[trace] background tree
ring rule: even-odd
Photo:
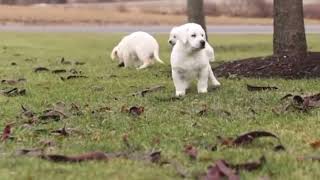
[[[206,32],[206,30],[205,17],[203,5],[203,0],[187,0],[187,8],[188,22],[191,22],[196,23],[201,25]]]
[[[303,0],[274,0],[274,8],[273,12],[274,18],[274,24],[273,47],[273,51],[274,55],[282,55],[305,56],[307,53],[307,44],[306,40],[304,23],[303,4]]]

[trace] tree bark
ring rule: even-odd
[[[306,40],[304,23],[303,4],[303,0],[274,0],[274,8],[273,12],[274,20],[273,48],[273,54],[282,56],[286,55],[287,56],[305,56],[307,53],[307,44]]]
[[[188,22],[191,22],[196,23],[201,25],[206,32],[206,30],[205,17],[203,5],[203,0],[187,0],[187,8]]]

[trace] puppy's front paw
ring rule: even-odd
[[[176,97],[180,97],[185,96],[186,92],[184,91],[176,91]]]
[[[198,89],[198,93],[207,93],[207,91],[208,93],[207,88],[203,88],[205,89]]]

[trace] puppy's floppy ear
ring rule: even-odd
[[[188,29],[182,28],[177,32],[177,39],[179,40],[184,44],[188,43],[187,42],[187,37],[188,39],[187,35]]]
[[[114,47],[114,49],[112,51],[111,55],[110,56],[113,61],[118,55],[117,56],[118,52],[118,46]]]

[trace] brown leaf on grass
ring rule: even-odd
[[[188,146],[187,144],[184,148],[184,153],[186,153],[190,158],[194,160],[197,159],[198,152],[197,148],[190,144]]]
[[[64,113],[56,110],[50,109],[46,110],[45,110],[42,115],[41,114],[38,118],[41,120],[47,120],[51,119],[57,121],[58,121],[62,119],[67,117]]]
[[[317,94],[309,96],[304,96],[297,95],[293,96],[292,101],[285,109],[285,110],[289,110],[290,107],[292,107],[296,110],[303,111],[303,112],[307,112],[312,109],[315,108],[319,108],[320,106],[320,93]]]
[[[286,150],[284,146],[281,144],[278,145],[273,148],[273,151],[277,152],[284,151]]]
[[[19,96],[23,96],[26,95],[26,89],[23,89],[14,88],[6,90],[5,90],[0,93],[2,94],[9,97]]]
[[[258,91],[273,90],[277,90],[278,88],[279,87],[271,86],[256,86],[247,84],[247,90],[250,91]]]
[[[78,116],[83,115],[83,111],[82,113],[80,106],[74,103],[71,103],[71,106],[70,111],[73,115],[77,115]]]
[[[1,137],[1,141],[5,141],[10,138],[11,132],[11,130],[13,123],[9,123],[11,124],[7,124],[3,130]]]
[[[35,113],[31,110],[27,109],[25,106],[21,105],[22,111],[24,112],[21,113],[24,117],[31,118],[35,116]]]
[[[66,65],[70,65],[72,63],[69,61],[65,60],[65,58],[63,56],[60,61],[60,63]]]
[[[76,61],[75,64],[76,65],[85,65],[87,63],[83,62]]]
[[[238,164],[230,164],[229,166],[233,169],[234,169],[238,172],[243,170],[246,171],[253,171],[259,169],[266,163],[266,159],[265,156],[261,156],[258,161],[249,162]]]
[[[64,69],[55,69],[57,70],[53,70],[52,73],[55,74],[65,73],[68,72]]]
[[[156,97],[157,100],[161,102],[173,102],[185,99],[182,97],[178,97],[174,96],[172,97]]]
[[[287,98],[294,96],[291,94],[287,94],[280,99],[281,100],[282,100],[289,99]]]
[[[156,152],[151,152],[148,156],[148,160],[153,163],[159,163],[161,158],[161,151],[154,151]]]
[[[69,136],[69,132],[67,132],[66,127],[65,125],[64,127],[60,129],[54,130],[51,131],[52,134],[56,134],[64,136]]]
[[[75,79],[84,78],[88,78],[88,76],[78,75],[69,75],[71,76],[67,76],[66,79],[67,80]]]
[[[75,74],[82,74],[82,71],[79,71],[73,68],[69,70],[70,73]]]
[[[230,137],[226,137],[225,139],[225,137],[217,136],[217,138],[220,144],[226,146],[233,146],[234,144],[233,143],[234,139]]]
[[[50,70],[48,68],[44,67],[38,67],[34,69],[34,72],[38,73],[39,72],[47,72]]]
[[[239,176],[235,174],[234,170],[233,170],[229,168],[227,163],[223,160],[218,160],[211,166],[209,168],[205,177],[205,180],[221,180],[225,177],[226,177],[230,180],[239,180],[240,178]]]
[[[13,80],[1,80],[1,83],[11,85],[15,85],[19,83],[19,82],[23,82],[27,80],[24,78],[20,78],[16,80],[11,79]]]
[[[217,138],[220,144],[225,146],[232,147],[236,146],[245,145],[253,142],[255,139],[263,137],[271,137],[277,139],[277,141],[281,144],[276,145],[273,150],[277,152],[277,151],[281,151],[285,150],[285,148],[281,143],[279,138],[275,135],[269,132],[265,131],[253,131],[251,132],[245,133],[235,138],[224,138],[220,136],[217,136]]]
[[[50,161],[55,162],[62,162],[73,163],[77,163],[85,161],[94,161],[92,160],[99,161],[107,161],[108,159],[107,155],[103,152],[98,151],[96,152],[91,152],[78,155],[74,156],[58,155],[41,155],[40,158]]]
[[[94,160],[99,161],[105,161],[116,158],[120,158],[133,160],[137,161],[143,161],[153,163],[161,163],[161,151],[153,151],[149,153],[133,152],[126,152],[110,153],[106,153],[99,151],[95,152],[91,152],[78,155],[74,156],[58,155],[40,155],[39,157],[46,160],[56,162],[78,163],[81,162],[86,161],[90,161]]]
[[[111,112],[111,108],[107,106],[103,107],[101,107],[97,109],[92,111],[91,113],[94,113],[92,114],[97,113],[110,112]]]
[[[18,156],[24,155],[37,157],[43,155],[44,153],[44,148],[37,148],[33,149],[21,149],[17,150],[15,154]]]
[[[164,89],[165,87],[161,85],[157,85],[157,86],[150,87],[145,89],[144,90],[133,93],[132,96],[141,96],[143,97],[148,93],[154,92]]]
[[[203,105],[202,109],[197,113],[197,115],[202,116],[207,115],[208,114],[208,110],[209,110],[207,105]]]
[[[142,106],[133,106],[129,108],[128,107],[127,105],[123,105],[121,108],[121,112],[125,113],[129,113],[130,115],[137,116],[141,115],[144,111],[144,107]]]
[[[265,131],[253,131],[251,132],[250,132],[240,135],[235,139],[233,141],[233,145],[237,145],[236,146],[250,143],[255,139],[263,137],[272,137],[278,140],[279,141],[281,140],[275,135],[269,132]]]
[[[229,163],[224,160],[220,160],[216,161],[213,165],[209,167],[208,171],[205,178],[207,180],[219,180],[225,178],[223,177],[227,177],[230,180],[230,179],[234,179],[235,180],[240,179],[239,175],[238,175],[240,171],[253,171],[259,169],[265,164],[266,160],[264,156],[261,156],[258,161],[249,162],[237,164],[233,164]]]
[[[314,149],[319,149],[320,147],[320,140],[316,140],[318,141],[315,141],[311,143],[310,142],[310,146]]]

